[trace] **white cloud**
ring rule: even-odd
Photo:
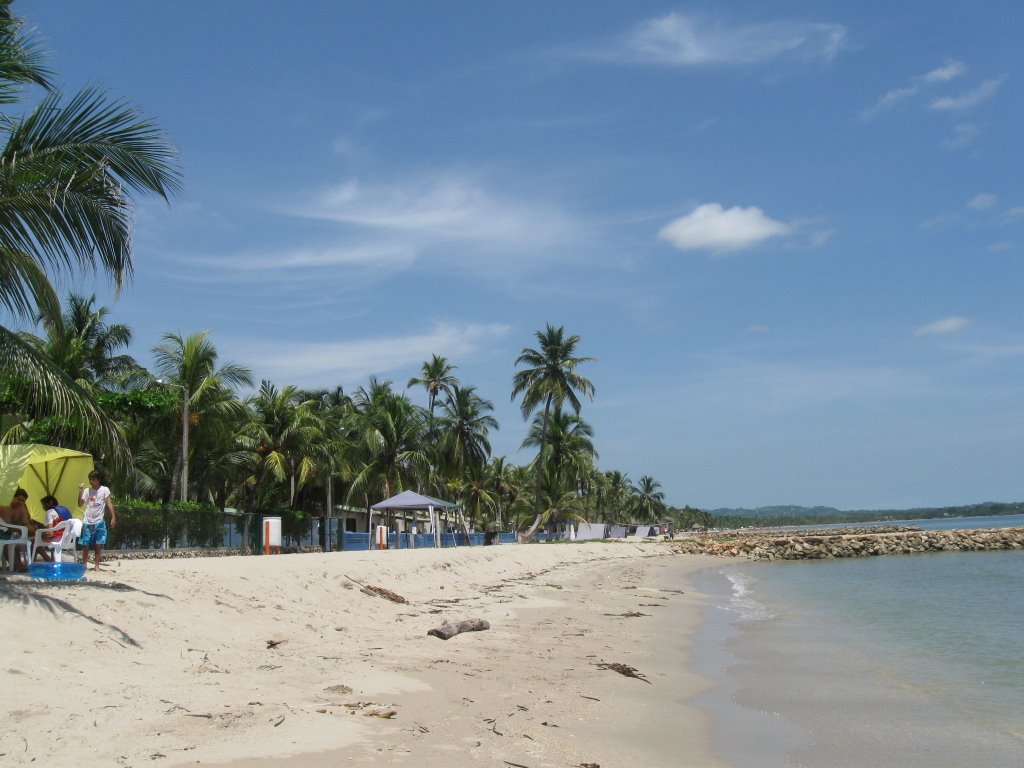
[[[983,210],[991,208],[997,204],[998,196],[992,193],[979,193],[966,203],[966,206],[974,210]]]
[[[996,253],[1009,251],[1015,249],[1015,244],[1010,241],[1000,241],[989,244],[986,249],[987,252]]]
[[[910,87],[899,88],[891,90],[882,96],[873,106],[863,110],[860,114],[861,120],[870,120],[882,113],[888,111],[900,103],[906,100],[917,93],[919,89],[917,86],[908,86]]]
[[[972,144],[979,134],[979,128],[972,124],[961,123],[953,126],[953,134],[944,141],[944,145],[949,149],[955,150],[965,148]]]
[[[768,22],[739,26],[711,23],[678,13],[672,12],[663,17],[646,20],[637,25],[627,38],[623,55],[630,59],[655,63],[685,66],[749,64],[783,58],[832,60],[842,48],[847,30],[840,24],[793,21]]]
[[[932,70],[924,75],[921,79],[929,83],[945,82],[955,78],[966,71],[966,66],[961,62],[954,60],[947,60],[946,64],[941,67]]]
[[[537,249],[551,246],[569,239],[576,233],[576,224],[571,217],[550,205],[498,197],[471,180],[454,174],[383,185],[366,185],[354,180],[328,188],[306,204],[290,211],[296,215],[401,235],[421,246],[439,242],[457,242],[495,249]]]
[[[261,376],[275,380],[286,380],[306,386],[318,383],[361,381],[372,375],[383,375],[400,370],[414,370],[433,354],[465,359],[503,338],[510,332],[510,326],[502,324],[462,324],[440,323],[417,334],[356,340],[312,343],[266,344],[263,340],[231,344],[231,355],[236,359],[258,361]]]
[[[948,60],[945,64],[928,72],[923,75],[912,77],[909,85],[888,91],[872,106],[863,110],[860,114],[861,120],[870,120],[887,111],[916,95],[924,88],[947,82],[957,77],[966,71],[966,66],[961,62],[954,60]]]
[[[983,82],[975,88],[959,96],[953,97],[943,97],[933,100],[929,106],[930,109],[941,111],[963,111],[974,107],[995,95],[1002,83],[1002,79],[991,79]]]
[[[1019,207],[1014,207],[1007,210],[1004,214],[1004,219],[1008,222],[1012,222],[1024,218],[1024,206]]]
[[[694,211],[669,223],[659,231],[659,238],[667,241],[680,250],[708,250],[716,252],[735,251],[749,248],[771,238],[789,234],[793,230],[790,225],[770,218],[758,207],[736,207],[725,209],[717,202],[699,205]]]
[[[769,332],[769,327],[763,324],[756,323],[749,326],[745,329],[747,333],[756,334],[763,334]]]
[[[929,323],[918,328],[914,331],[913,335],[917,337],[935,335],[946,335],[956,333],[964,330],[974,322],[967,318],[959,316],[952,316]]]

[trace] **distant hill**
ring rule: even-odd
[[[793,505],[782,505],[753,508],[720,508],[709,511],[719,524],[731,519],[745,525],[802,524],[921,519],[949,517],[967,517],[1024,514],[1024,502],[985,502],[971,505],[930,508],[863,510],[840,510],[836,508],[822,506],[808,507]]]

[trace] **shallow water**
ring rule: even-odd
[[[725,564],[721,570],[704,574],[696,587],[713,597],[698,641],[697,664],[724,684],[697,702],[716,722],[716,742],[722,756],[736,766],[1008,766],[1024,763],[1024,551],[942,553],[835,560]]]

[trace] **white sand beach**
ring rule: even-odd
[[[292,764],[298,755],[306,768],[352,764],[436,766],[713,766],[707,718],[687,703],[710,684],[689,670],[688,650],[703,599],[688,587],[687,575],[718,561],[705,556],[672,554],[661,544],[591,543],[246,557],[113,561],[80,584],[48,584],[13,575],[0,577],[0,608],[4,630],[0,765],[202,765],[269,766]],[[469,618],[485,618],[490,630],[464,633],[446,641],[427,635],[429,628]],[[356,582],[386,588],[409,600],[404,605],[362,591]],[[598,664],[622,664],[635,669],[644,679],[625,676]]]

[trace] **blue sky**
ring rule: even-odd
[[[510,396],[514,357],[547,322],[578,335],[598,396],[582,413],[593,425],[602,468],[656,477],[671,503],[710,507],[796,503],[849,509],[1024,500],[1024,331],[1020,306],[1023,252],[1021,3],[741,2],[319,2],[87,0],[59,4],[25,0],[14,6],[44,37],[65,90],[97,82],[156,117],[181,150],[185,188],[170,206],[147,199],[136,212],[136,279],[116,301],[113,318],[135,329],[134,355],[146,364],[164,332],[210,329],[221,355],[280,385],[359,387],[371,374],[403,385],[433,353],[445,355],[496,407],[495,451],[518,461],[526,426]],[[78,285],[113,302],[105,285]]]

